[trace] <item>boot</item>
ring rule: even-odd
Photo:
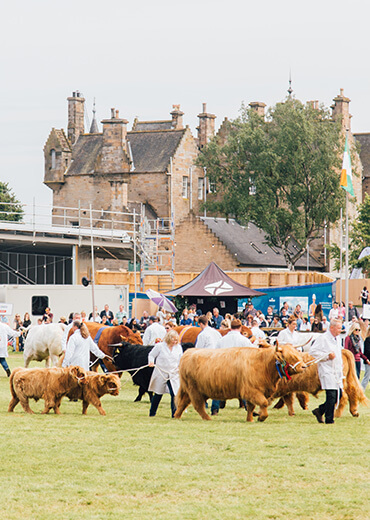
[[[9,378],[11,374],[11,371],[8,367],[6,370],[6,373]]]

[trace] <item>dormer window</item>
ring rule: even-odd
[[[55,169],[56,167],[56,153],[55,149],[51,149],[50,153],[51,159],[51,169]]]

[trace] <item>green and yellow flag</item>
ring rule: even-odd
[[[340,186],[348,192],[352,196],[354,196],[354,193],[352,179],[352,172],[351,161],[348,143],[348,136],[346,135],[345,147],[343,157],[342,170],[341,175]]]

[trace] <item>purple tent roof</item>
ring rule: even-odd
[[[264,295],[265,293],[259,292],[244,286],[231,279],[216,263],[211,262],[199,275],[190,282],[176,289],[167,292],[165,296],[175,296],[179,295],[184,296],[201,296],[205,297],[210,296],[237,297],[251,297]]]

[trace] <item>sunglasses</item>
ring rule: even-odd
[[[355,331],[360,331],[362,329],[357,328],[355,329],[353,330]]]

